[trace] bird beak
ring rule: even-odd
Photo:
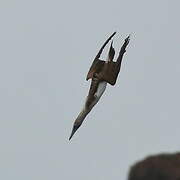
[[[72,138],[74,134],[80,126],[74,125],[70,136],[69,139],[70,141],[71,139]]]

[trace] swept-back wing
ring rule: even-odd
[[[100,71],[102,80],[106,81],[107,82],[112,85],[115,85],[118,75],[120,71],[122,59],[125,52],[126,52],[126,48],[129,43],[130,37],[129,35],[125,40],[124,44],[123,44],[119,53],[119,55],[116,62],[110,61],[104,65],[104,66],[101,72]]]
[[[87,75],[86,80],[87,80],[93,77],[93,74],[102,68],[104,64],[104,61],[100,61],[99,59],[102,52],[105,47],[111,39],[116,33],[115,31],[106,41],[101,48],[95,58],[93,62]]]

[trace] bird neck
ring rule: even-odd
[[[87,115],[90,111],[89,111],[84,107],[81,111],[76,119],[76,123],[81,124],[82,124],[82,123],[86,117]]]

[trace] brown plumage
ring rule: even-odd
[[[116,33],[115,31],[106,41],[101,48],[95,58],[93,62],[87,75],[86,80],[92,79],[90,89],[84,106],[83,109],[78,116],[74,123],[73,127],[72,132],[69,139],[70,140],[74,134],[81,125],[87,115],[98,101],[104,92],[106,87],[107,82],[108,83],[112,85],[116,84],[117,77],[119,73],[121,66],[123,55],[126,51],[126,48],[129,42],[129,36],[126,38],[124,43],[120,50],[119,55],[116,62],[113,62],[114,54],[115,56],[115,51],[113,47],[113,41],[111,44],[109,51],[107,60],[105,61],[99,59],[102,52],[105,47],[111,39]]]
[[[125,52],[126,52],[126,48],[129,42],[130,38],[130,36],[129,36],[126,38],[124,43],[120,50],[119,55],[116,62],[113,61],[114,56],[115,52],[111,42],[111,46],[109,52],[109,61],[107,61],[107,62],[99,59],[100,56],[102,52],[106,45],[109,41],[115,34],[115,31],[107,40],[103,45],[95,58],[93,62],[87,75],[86,81],[87,80],[92,79],[95,73],[98,74],[98,77],[101,78],[102,82],[103,80],[105,81],[112,85],[115,85],[121,66],[122,59]]]

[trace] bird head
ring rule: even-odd
[[[72,137],[77,130],[81,125],[83,123],[74,123],[73,128],[71,134],[69,138],[70,141]]]

